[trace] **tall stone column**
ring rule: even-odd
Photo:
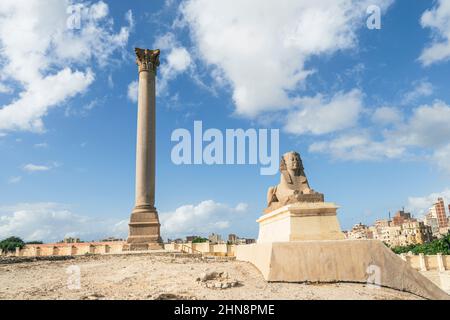
[[[159,65],[159,59],[160,51],[135,48],[136,60],[139,71],[138,108],[137,133],[136,160],[136,175],[135,206],[132,212],[129,225],[129,235],[127,242],[126,249],[131,250],[139,250],[158,249],[162,248],[160,233],[160,225],[157,211],[155,206],[155,121],[156,90],[155,85],[157,68]]]

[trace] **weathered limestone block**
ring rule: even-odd
[[[300,203],[290,204],[282,207],[270,213],[261,216],[257,221],[259,224],[259,230],[258,243],[291,241],[306,240],[338,240],[345,239],[344,235],[341,231],[340,225],[336,215],[337,206],[332,203],[319,202],[311,203],[304,202]]]

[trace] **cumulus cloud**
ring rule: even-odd
[[[212,232],[218,232],[229,227],[235,221],[239,218],[239,214],[245,213],[248,208],[247,204],[241,203],[234,207],[211,200],[205,200],[196,205],[184,205],[171,212],[160,213],[161,227],[161,233],[166,237],[172,238],[177,237],[183,237],[188,235],[197,234],[203,235]]]
[[[437,100],[433,104],[420,106],[414,109],[412,115],[407,121],[407,122],[401,125],[395,130],[389,133],[389,136],[397,141],[401,144],[407,146],[416,146],[420,147],[431,148],[445,145],[450,142],[450,126],[448,125],[450,120],[450,106],[441,101]]]
[[[309,148],[310,152],[323,153],[327,153],[338,159],[369,160],[377,160],[385,158],[398,158],[406,156],[409,150],[413,150],[416,148],[421,148],[429,154],[426,158],[436,165],[450,173],[449,157],[450,153],[450,127],[448,124],[450,121],[450,106],[441,101],[437,100],[431,104],[420,106],[412,110],[411,115],[406,119],[398,123],[390,129],[386,129],[376,136],[367,131],[362,131],[345,133],[335,138],[329,140],[319,141],[312,144]],[[394,110],[381,108],[376,111],[372,118],[376,118],[385,122],[398,121],[398,116]]]
[[[8,179],[8,181],[9,184],[15,184],[19,183],[22,179],[22,177],[20,176],[15,176]]]
[[[170,81],[174,79],[180,74],[186,71],[191,66],[192,62],[191,56],[187,49],[180,44],[176,39],[174,34],[169,32],[157,38],[154,44],[154,47],[166,52],[168,52],[162,55],[162,62],[158,71],[159,73],[159,80],[157,84],[157,94],[162,95],[166,94],[167,86]]]
[[[127,96],[129,100],[135,103],[138,101],[138,81],[132,81],[128,86]]]
[[[432,156],[431,157],[432,162],[433,162],[441,169],[446,172],[450,173],[450,143],[446,145],[435,150]]]
[[[383,107],[376,108],[372,115],[372,121],[377,124],[385,125],[394,124],[398,124],[402,122],[403,117],[401,112],[399,109],[392,107],[385,107],[387,106]]]
[[[443,198],[445,203],[450,204],[450,189],[447,188],[441,192],[431,193],[430,195],[417,197],[409,197],[407,207],[410,211],[417,214],[422,215],[426,214],[429,208],[436,202],[439,197]]]
[[[27,164],[23,166],[23,170],[27,172],[36,172],[47,171],[51,170],[52,167],[51,166],[41,165],[31,164]]]
[[[37,148],[47,148],[49,147],[48,143],[44,142],[40,143],[38,143],[34,144],[34,147]]]
[[[57,203],[24,203],[11,206],[0,207],[0,238],[5,238],[11,236],[18,236],[27,241],[40,240],[50,242],[60,241],[67,236],[75,236],[87,241],[100,239],[109,236],[126,237],[126,232],[124,233],[120,221],[104,219],[97,219],[73,213],[70,207],[66,205]]]
[[[346,93],[342,92],[336,93],[328,102],[322,95],[312,98],[304,98],[299,100],[300,108],[288,114],[285,129],[288,133],[299,134],[303,134],[308,133],[317,135],[324,134],[345,129],[356,125],[360,114],[363,108],[362,103],[362,94],[359,90],[355,89]]]
[[[349,133],[343,134],[333,139],[326,141],[313,142],[309,147],[309,152],[327,154],[331,155],[334,159],[345,160],[354,160],[358,161],[363,160],[376,160],[397,158],[403,155],[405,151],[405,148],[390,141],[376,141],[366,132],[359,132],[355,133]]]
[[[114,32],[112,19],[108,17],[108,5],[101,1],[92,4],[80,3],[76,5],[81,15],[80,30],[68,28],[70,16],[67,10],[73,2],[68,0],[3,0],[0,9],[0,56],[4,62],[0,67],[3,81],[8,81],[20,86],[20,90],[10,103],[0,107],[0,131],[44,131],[43,119],[51,109],[81,93],[85,92],[95,79],[95,73],[88,67],[93,58],[101,67],[107,64],[112,54],[126,45],[132,24],[131,11],[127,16],[128,26],[121,28],[119,32]]]
[[[402,103],[405,104],[409,104],[416,101],[417,100],[422,97],[427,97],[432,95],[434,91],[434,87],[433,86],[430,82],[423,80],[414,83],[414,89],[410,91],[405,94]]]
[[[0,83],[0,93],[4,93],[8,94],[13,92],[12,88],[5,85],[6,84]]]
[[[423,28],[430,28],[433,33],[433,39],[430,45],[423,50],[419,59],[423,65],[428,66],[434,63],[450,59],[450,2],[446,0],[437,0],[433,8],[424,12],[421,18],[421,24]]]
[[[198,56],[211,71],[212,77],[230,85],[237,114],[248,117],[254,117],[266,111],[272,111],[290,107],[295,99],[291,93],[300,87],[314,70],[305,67],[305,63],[313,56],[330,54],[357,46],[356,31],[365,25],[366,8],[371,4],[376,4],[386,9],[392,1],[322,0],[318,1],[300,0],[283,1],[282,5],[271,0],[239,1],[235,0],[218,2],[205,0],[188,0],[181,5],[180,10],[184,22],[188,27]]]

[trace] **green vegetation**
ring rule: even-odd
[[[15,248],[18,247],[22,249],[25,245],[24,241],[18,237],[10,237],[0,241],[0,249],[1,249],[5,252],[13,252],[17,249]]]
[[[410,251],[414,254],[422,253],[426,255],[434,255],[438,253],[441,253],[445,255],[450,255],[450,233],[442,238],[435,240],[431,242],[418,245],[413,245],[391,248],[396,254],[407,253]]]
[[[28,241],[30,242],[26,242],[26,244],[43,244],[43,242],[41,241]]]
[[[208,241],[208,239],[200,237],[197,237],[193,239],[192,242],[193,243],[203,243]]]

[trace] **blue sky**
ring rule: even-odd
[[[247,237],[257,237],[257,219],[264,209],[267,188],[278,183],[279,175],[261,176],[259,165],[173,165],[170,156],[174,144],[169,137],[176,128],[193,129],[194,121],[201,120],[205,129],[280,129],[280,153],[292,150],[300,152],[312,187],[325,194],[326,200],[340,204],[339,219],[344,230],[359,222],[370,223],[404,206],[419,217],[439,195],[450,201],[450,92],[448,88],[450,69],[450,5],[444,1],[350,1],[286,1],[285,6],[278,6],[272,1],[240,1],[239,11],[233,1],[219,2],[201,0],[171,1],[17,1],[1,0],[0,10],[0,237],[19,235],[28,240],[56,241],[68,234],[91,240],[111,235],[126,237],[127,221],[133,205],[137,105],[133,88],[138,76],[133,47],[161,48],[161,64],[158,75],[157,118],[157,176],[156,205],[161,215],[163,238],[215,232],[225,235],[231,232]],[[381,8],[381,30],[366,28],[367,7],[374,4]],[[80,28],[68,28],[68,20],[73,17],[67,9],[72,4],[82,9]]]

